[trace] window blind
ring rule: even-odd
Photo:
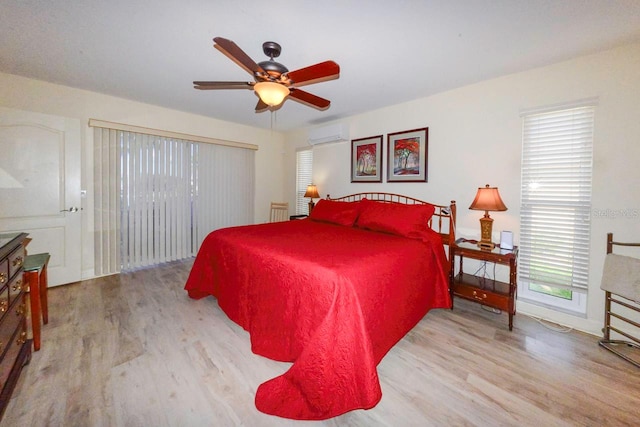
[[[520,240],[519,280],[525,284],[544,285],[584,292],[588,286],[589,252],[591,204],[594,106],[590,105],[523,115],[523,136]]]
[[[95,275],[104,275],[191,257],[195,255],[202,241],[210,231],[227,226],[253,223],[254,189],[254,151],[250,149],[175,139],[163,136],[95,127],[94,132]]]
[[[206,236],[213,230],[231,226],[252,224],[254,220],[255,170],[255,156],[253,150],[210,144],[199,144],[197,172],[196,177],[196,195],[193,202],[194,227],[197,227],[196,239],[198,249]]]
[[[312,184],[313,160],[313,150],[310,149],[297,151],[296,163],[297,167],[296,178],[296,214],[300,215],[309,214],[309,198],[305,199],[304,196],[308,185]]]

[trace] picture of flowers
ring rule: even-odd
[[[381,182],[382,162],[382,143],[383,135],[352,140],[351,167],[351,182]]]
[[[421,128],[408,131],[399,132],[388,134],[388,165],[387,182],[427,182],[427,176],[428,134],[428,128]]]

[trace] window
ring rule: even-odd
[[[298,215],[309,214],[309,198],[303,198],[308,185],[312,184],[313,154],[313,149],[306,149],[304,150],[297,151],[296,156],[296,214]]]
[[[521,206],[520,228],[519,293],[520,299],[568,312],[582,314],[586,313],[586,295],[588,284],[592,173],[592,155],[594,116],[594,101],[523,114],[523,134]]]

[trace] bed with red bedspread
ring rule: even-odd
[[[219,305],[229,318],[249,332],[252,352],[279,361],[294,362],[285,373],[260,385],[256,391],[255,404],[260,411],[287,418],[315,420],[330,418],[355,409],[369,409],[377,404],[382,395],[376,368],[385,354],[433,308],[447,308],[451,306],[448,284],[448,263],[443,245],[453,241],[455,205],[445,206],[432,205],[418,200],[384,193],[363,193],[338,200],[320,200],[308,219],[219,229],[210,233],[201,246],[185,287],[191,298],[216,297]]]

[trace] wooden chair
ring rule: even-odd
[[[42,316],[42,324],[48,324],[48,313],[47,290],[48,286],[47,271],[47,267],[50,257],[50,253],[40,253],[42,254],[27,255],[23,264],[24,278],[26,283],[29,287],[29,293],[34,347],[34,351],[39,351],[41,343],[41,329],[40,316]]]
[[[599,341],[599,345],[640,368],[640,322],[631,319],[627,316],[638,318],[640,314],[640,305],[638,283],[640,279],[640,260],[630,257],[621,256],[613,254],[613,246],[640,247],[640,243],[625,243],[613,241],[613,233],[607,233],[607,258],[605,262],[601,287],[605,292],[605,318],[603,332],[603,338]],[[611,332],[616,333],[622,339],[612,339]]]
[[[271,202],[270,213],[270,217],[269,222],[280,222],[289,220],[288,207],[288,202]]]

